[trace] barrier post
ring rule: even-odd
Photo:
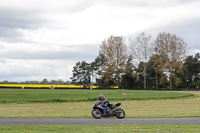
[[[93,85],[90,85],[90,90],[94,89],[93,88]]]

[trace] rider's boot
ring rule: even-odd
[[[106,116],[106,109],[103,109],[103,116]]]

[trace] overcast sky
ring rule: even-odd
[[[98,56],[99,46],[103,40],[108,38],[111,35],[119,35],[125,37],[135,36],[142,32],[146,32],[152,35],[154,40],[159,32],[168,32],[183,38],[188,45],[189,50],[188,54],[193,55],[200,51],[200,0],[0,0],[0,81],[8,80],[9,81],[40,81],[46,78],[48,81],[60,79],[64,81],[69,81],[72,76],[73,67],[77,61],[83,61],[91,62]]]

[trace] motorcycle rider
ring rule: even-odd
[[[110,109],[108,106],[108,105],[112,105],[112,103],[110,103],[108,99],[105,98],[103,94],[99,95],[100,104],[104,107],[102,108],[103,110],[103,116],[106,116],[106,111]]]

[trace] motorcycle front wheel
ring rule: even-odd
[[[93,109],[91,113],[94,118],[96,119],[100,119],[102,116],[102,112],[98,109]]]
[[[120,108],[119,107],[116,111],[116,117],[119,119],[123,119],[125,116],[126,115],[124,110]]]

